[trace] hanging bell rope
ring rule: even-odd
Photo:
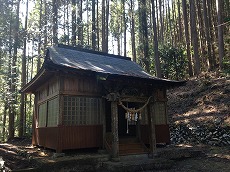
[[[147,101],[141,108],[137,109],[127,108],[127,107],[123,105],[122,101],[119,99],[119,105],[123,107],[122,108],[126,110],[127,112],[136,113],[140,112],[141,111],[147,106],[149,102],[152,97],[153,96],[150,96]]]

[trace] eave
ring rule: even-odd
[[[31,81],[26,84],[26,85],[21,88],[20,92],[27,93],[35,93],[36,89],[44,83],[50,78],[52,77],[54,73],[51,71],[50,71],[43,66]]]

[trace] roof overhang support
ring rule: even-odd
[[[107,100],[111,102],[111,123],[112,139],[112,159],[113,161],[117,161],[121,160],[119,158],[119,144],[118,127],[118,99],[119,97],[117,93],[111,93],[107,95]]]
[[[150,151],[151,158],[155,157],[153,156],[156,150],[156,139],[155,124],[156,123],[155,120],[154,102],[154,100],[153,100],[151,101],[150,102],[148,106],[148,110],[149,108],[148,113],[149,126],[150,130],[150,150],[151,152]]]

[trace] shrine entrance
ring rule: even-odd
[[[135,115],[132,119],[131,115],[128,119],[128,115],[126,110],[120,106],[118,106],[118,132],[119,138],[124,138],[137,137],[137,121],[135,121]],[[130,108],[134,108],[136,107],[136,103],[126,102],[125,101],[126,106]]]

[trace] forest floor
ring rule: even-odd
[[[185,86],[174,89],[168,90],[169,108],[170,123],[176,124],[181,123],[197,125],[213,123],[217,122],[223,126],[230,126],[230,78],[217,76],[213,73],[206,73],[197,78],[190,78]],[[170,145],[169,148],[174,150],[175,157],[179,148],[188,148],[192,150],[198,150],[202,151],[202,155],[194,156],[183,156],[173,159],[172,157],[174,163],[167,169],[158,169],[154,171],[166,171],[170,172],[177,171],[181,172],[184,171],[192,172],[199,171],[230,171],[230,146],[218,146],[201,144],[188,143],[184,144],[178,144]],[[45,149],[31,146],[31,139],[16,138],[5,143],[0,143],[0,172],[1,170],[1,164],[4,160],[5,171],[36,168],[42,165],[41,160],[48,162],[48,163],[55,159],[53,150]],[[66,158],[74,156],[67,153],[64,157]],[[162,149],[159,148],[160,151],[167,149],[167,147]]]

